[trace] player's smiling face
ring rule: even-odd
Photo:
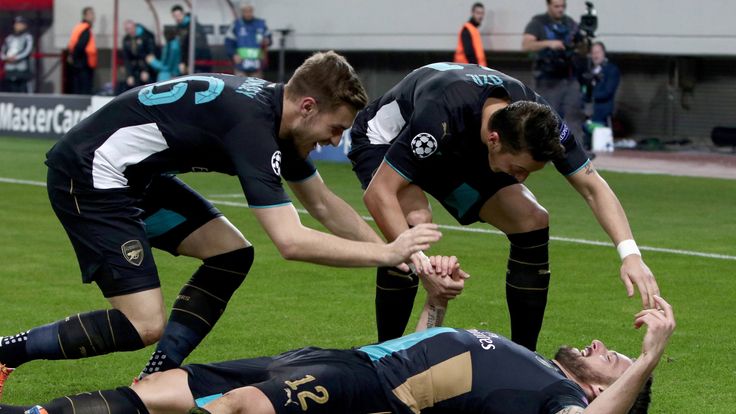
[[[304,158],[313,150],[315,149],[317,144],[324,146],[331,145],[338,146],[343,132],[351,126],[356,113],[351,107],[344,105],[332,111],[327,112],[316,109],[316,107],[304,114],[299,125],[293,130],[294,143],[300,155]]]
[[[622,354],[607,348],[604,343],[598,340],[593,340],[590,345],[584,347],[578,351],[588,367],[593,371],[610,377],[617,378],[633,363],[630,358]]]
[[[582,347],[581,349],[564,346],[559,348],[554,359],[566,372],[575,381],[584,389],[589,398],[594,398],[615,382],[633,363],[631,359],[624,355],[608,349],[600,340],[593,340],[590,345]]]

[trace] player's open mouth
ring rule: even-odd
[[[590,346],[586,346],[585,348],[580,351],[580,352],[583,357],[587,357],[591,354],[592,350]]]

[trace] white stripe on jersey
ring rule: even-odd
[[[384,144],[388,144],[396,138],[406,123],[401,114],[398,103],[395,100],[379,108],[374,117],[368,121],[368,129],[366,133],[370,143],[375,145]]]
[[[119,129],[114,133],[95,151],[92,166],[93,186],[97,189],[104,189],[123,188],[127,187],[128,182],[124,174],[127,167],[136,164],[154,154],[167,149],[168,145],[156,123],[149,123]]]

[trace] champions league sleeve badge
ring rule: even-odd
[[[437,141],[431,134],[425,133],[419,133],[412,139],[411,144],[412,151],[414,155],[421,159],[426,158],[433,154],[437,149],[438,145]]]
[[[277,176],[281,175],[280,169],[281,171],[281,162],[282,158],[281,151],[276,151],[272,156],[271,161],[271,165],[274,172]]]
[[[563,143],[568,139],[570,135],[570,131],[568,127],[565,122],[561,122],[560,125],[560,142]]]

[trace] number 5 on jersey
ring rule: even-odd
[[[195,92],[194,97],[195,104],[203,104],[211,101],[221,94],[224,88],[224,81],[217,78],[206,76],[193,75],[174,79],[145,87],[139,91],[138,96],[139,102],[147,106],[152,106],[172,103],[182,98],[185,94],[189,86],[189,81],[198,81],[207,82],[208,86],[206,90]],[[154,88],[158,89],[164,86],[174,84],[171,88],[161,92],[154,92]]]

